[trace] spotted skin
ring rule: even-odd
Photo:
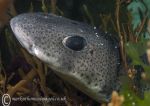
[[[92,27],[86,24],[75,21],[62,17],[50,14],[38,13],[29,13],[25,14],[22,14],[12,19],[10,23],[12,29],[16,37],[21,44],[28,52],[37,57],[42,61],[48,64],[54,71],[58,76],[67,81],[74,86],[92,98],[99,102],[103,101],[107,103],[110,99],[110,95],[113,89],[115,91],[118,84],[118,72],[120,64],[120,60],[119,51],[117,44],[111,37],[111,35],[105,33],[103,34],[95,28]],[[80,36],[85,39],[87,44],[83,50],[79,51],[74,51],[65,47],[62,43],[63,39],[69,36]]]

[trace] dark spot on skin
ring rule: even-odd
[[[91,72],[91,76],[94,76],[93,72],[92,74]]]
[[[86,75],[86,77],[85,75],[86,79],[89,79],[89,76]]]
[[[92,56],[94,51],[92,49],[91,51],[90,49],[90,53]]]
[[[101,79],[98,81],[101,82],[103,80]]]
[[[68,68],[68,70],[71,70],[72,67],[69,65]]]
[[[47,52],[46,55],[49,56],[50,56],[50,53]]]
[[[71,24],[78,25],[78,23],[76,22],[70,22],[73,23]]]
[[[91,82],[89,81],[86,83],[91,84]]]
[[[99,85],[97,84],[96,82],[95,86]]]
[[[83,77],[83,73],[81,73],[81,77]]]

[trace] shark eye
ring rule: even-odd
[[[77,51],[81,51],[83,48],[84,50],[84,48],[86,45],[86,41],[83,37],[79,36],[67,36],[69,37],[65,37],[62,42],[64,46],[72,50]]]

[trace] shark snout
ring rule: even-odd
[[[34,45],[34,43],[31,37],[29,37],[31,36],[27,34],[24,28],[23,28],[20,26],[24,23],[17,23],[15,18],[13,18],[10,22],[10,24],[11,28],[14,33],[15,36],[21,45],[31,53],[34,54],[32,52],[33,50],[32,49]]]

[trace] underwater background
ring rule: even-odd
[[[13,106],[23,106],[28,105],[35,106],[40,105],[48,106],[46,105],[55,106],[109,106],[149,106],[150,102],[150,90],[142,91],[146,88],[146,84],[150,89],[150,44],[149,40],[150,36],[150,0],[0,0],[0,96],[7,93],[14,97],[21,96],[26,96],[31,95],[35,93],[34,97],[39,97],[43,96],[47,93],[51,96],[58,96],[62,97],[66,96],[68,102],[54,102],[50,103],[40,102],[16,102],[10,104]],[[22,13],[27,13],[29,12],[38,12],[51,13],[69,18],[70,19],[87,23],[94,27],[96,27],[105,32],[112,33],[114,37],[116,37],[120,43],[120,50],[122,61],[122,70],[124,70],[124,74],[121,78],[121,87],[120,92],[112,92],[112,100],[108,103],[98,103],[87,96],[56,76],[47,66],[40,61],[34,57],[30,55],[23,49],[15,38],[10,28],[9,22],[11,18],[18,15]]]

